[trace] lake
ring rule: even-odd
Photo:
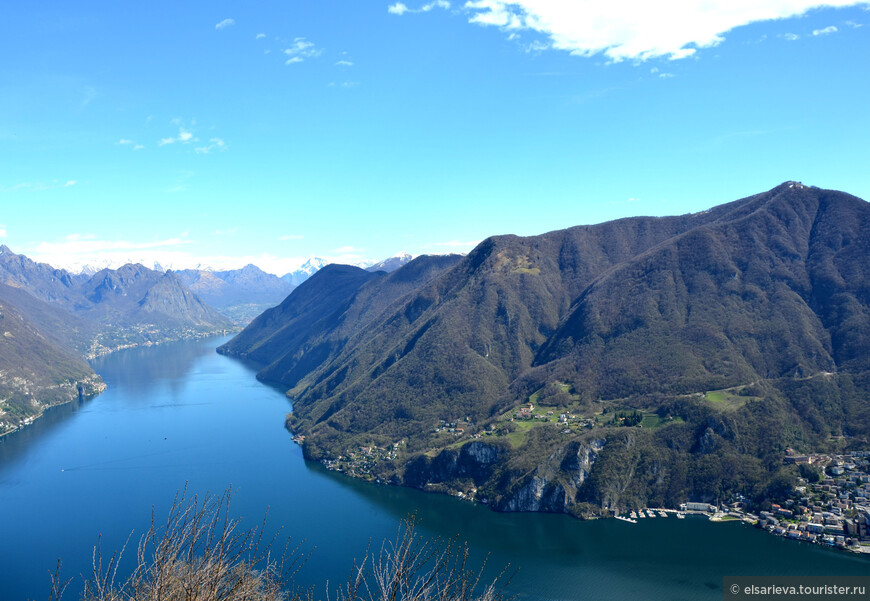
[[[92,363],[108,384],[108,391],[93,400],[54,408],[30,427],[0,441],[0,600],[48,599],[49,574],[61,558],[63,575],[76,577],[64,599],[76,599],[82,573],[90,573],[93,548],[100,536],[103,550],[118,550],[130,536],[132,548],[150,522],[152,508],[163,518],[176,493],[186,485],[191,493],[220,493],[233,487],[232,513],[252,525],[260,522],[268,508],[268,524],[290,536],[311,554],[296,581],[316,587],[317,598],[324,598],[324,582],[336,583],[348,577],[354,559],[394,536],[403,518],[416,513],[424,537],[456,537],[468,542],[478,566],[488,557],[488,571],[494,575],[506,565],[520,568],[507,589],[522,599],[653,599],[670,600],[720,599],[724,575],[865,575],[870,572],[870,559],[817,546],[780,539],[739,523],[712,523],[704,519],[648,518],[635,525],[614,520],[583,522],[562,515],[500,514],[450,497],[356,481],[306,462],[282,425],[291,405],[281,390],[256,381],[253,367],[214,353],[227,338],[175,343],[114,353]]]

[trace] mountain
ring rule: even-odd
[[[302,284],[278,306],[263,313],[237,336],[217,351],[222,353],[246,358],[265,365],[259,377],[293,386],[307,373],[337,357],[349,340],[364,334],[375,319],[398,299],[457,263],[461,257],[456,255],[420,256],[401,269],[389,274],[383,271],[372,272],[348,265],[327,265]]]
[[[379,271],[383,271],[388,273],[394,271],[411,261],[414,258],[409,254],[405,252],[401,252],[391,257],[365,268],[368,271],[374,272]]]
[[[310,257],[299,269],[281,276],[282,279],[289,283],[294,287],[298,286],[319,270],[328,264],[326,260],[316,257]]]
[[[265,364],[258,377],[284,384],[294,403],[287,425],[303,438],[305,455],[347,472],[417,487],[485,498],[496,509],[560,511],[576,515],[737,495],[763,500],[795,474],[781,462],[786,446],[808,451],[866,445],[870,437],[870,252],[868,203],[847,194],[787,182],[769,191],[691,215],[657,218],[641,217],[567,229],[532,237],[496,236],[485,240],[466,256],[394,288],[393,280],[413,271],[417,259],[388,275],[347,274],[345,285],[333,284],[329,271],[294,291],[281,306],[254,322],[221,350]],[[386,449],[372,467],[354,458],[360,447]]]
[[[250,264],[240,269],[220,271],[190,270],[183,270],[175,272],[185,285],[201,299],[237,323],[246,324],[263,311],[280,303],[294,288],[293,284],[274,275],[265,272]]]

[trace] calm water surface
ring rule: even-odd
[[[519,568],[508,589],[522,599],[720,599],[723,575],[865,575],[870,573],[870,560],[810,545],[783,540],[739,524],[714,524],[703,519],[647,518],[636,525],[610,520],[583,522],[559,515],[501,514],[447,497],[399,488],[364,484],[305,462],[282,425],[290,404],[280,391],[255,381],[253,368],[213,352],[224,338],[118,352],[93,364],[108,384],[108,391],[90,402],[56,408],[29,428],[0,442],[0,600],[47,599],[50,573],[60,558],[67,577],[90,573],[93,548],[101,534],[103,549],[117,550],[131,536],[134,543],[149,524],[152,507],[163,517],[177,491],[186,485],[194,493],[234,491],[232,513],[255,524],[269,509],[269,525],[280,528],[313,553],[298,577],[301,583],[315,585],[321,599],[325,580],[335,583],[348,576],[354,558],[361,558],[370,540],[374,549],[392,537],[403,517],[416,512],[425,536],[459,537],[470,545],[478,563],[486,557],[494,574],[507,564]],[[75,599],[79,582],[76,578],[64,599]]]

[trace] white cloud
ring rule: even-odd
[[[345,255],[349,253],[355,253],[364,252],[365,249],[356,248],[352,246],[348,245],[347,246],[343,246],[332,250],[329,252],[336,253],[341,255]]]
[[[449,10],[451,6],[449,1],[444,0],[435,0],[427,4],[420,8],[421,12],[428,12],[434,8],[441,8],[447,10]]]
[[[214,151],[225,151],[228,147],[223,139],[219,138],[211,138],[208,145],[200,147],[195,148],[195,152],[198,154],[208,154]]]
[[[91,236],[82,236],[73,234],[58,242],[42,242],[36,247],[35,252],[39,257],[91,254],[109,251],[126,251],[143,250],[182,245],[190,243],[190,241],[177,238],[137,243],[120,240],[113,241],[107,240],[98,240]]]
[[[228,18],[221,21],[215,25],[215,30],[222,30],[235,24],[235,20]]]
[[[0,225],[0,238],[4,238],[7,237],[7,229],[5,225]]]
[[[786,33],[781,36],[782,37],[788,41],[795,41],[799,39],[800,37],[799,35],[792,33]]]
[[[141,144],[137,144],[134,140],[122,138],[118,141],[118,145],[126,146],[130,146],[133,151],[140,150],[145,147]]]
[[[822,29],[813,30],[812,35],[815,36],[825,35],[837,32],[838,28],[835,26],[829,26]]]
[[[401,15],[410,10],[405,4],[401,2],[396,3],[388,7],[388,12],[391,14]]]
[[[163,146],[173,144],[177,142],[179,143],[186,144],[198,141],[198,138],[195,137],[191,129],[181,125],[180,125],[176,119],[174,122],[179,128],[178,134],[173,137],[169,137],[160,139],[157,146]]]
[[[350,61],[346,60],[340,60],[335,63],[336,66],[341,66],[348,67],[353,66],[354,63]]]
[[[6,188],[0,186],[0,192],[33,191],[39,192],[73,187],[77,184],[77,180],[68,180],[64,182],[56,180],[52,180],[49,182],[21,182]]]
[[[480,240],[476,241],[463,242],[456,240],[451,241],[431,243],[426,246],[434,247],[449,247],[453,248],[464,247],[473,247],[479,244]]]
[[[284,63],[288,65],[302,62],[307,58],[318,58],[324,50],[316,48],[315,44],[303,37],[299,37],[294,39],[293,43],[290,47],[283,49],[283,53],[291,58]]]
[[[704,2],[677,0],[666,5],[645,0],[615,0],[608,2],[593,0],[577,0],[571,3],[560,0],[468,0],[464,6],[469,22],[484,26],[497,26],[510,35],[521,30],[535,32],[547,37],[550,47],[580,56],[604,55],[612,61],[633,60],[642,61],[659,57],[678,59],[692,56],[698,49],[715,46],[724,40],[724,34],[738,27],[757,22],[795,17],[818,7],[838,7],[867,4],[867,0],[711,0]],[[411,10],[399,3],[390,7],[389,11],[398,14]]]
[[[297,235],[289,234],[288,235],[284,235],[277,238],[281,241],[296,240],[300,240],[304,238],[305,237],[301,235]]]
[[[433,1],[423,5],[418,9],[412,9],[400,1],[387,7],[388,13],[398,15],[400,16],[406,13],[414,13],[429,12],[437,7],[446,10],[450,10],[451,4],[446,0],[433,0]]]
[[[256,33],[255,39],[258,40],[263,39],[267,37],[265,33],[258,33],[257,35]]]

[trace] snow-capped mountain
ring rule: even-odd
[[[299,285],[310,277],[315,273],[328,264],[328,261],[321,258],[312,256],[296,270],[281,276],[281,279],[285,280],[295,287]]]
[[[406,252],[402,251],[391,257],[374,264],[368,267],[364,267],[366,271],[373,272],[381,271],[392,272],[406,264],[412,260],[413,256]]]

